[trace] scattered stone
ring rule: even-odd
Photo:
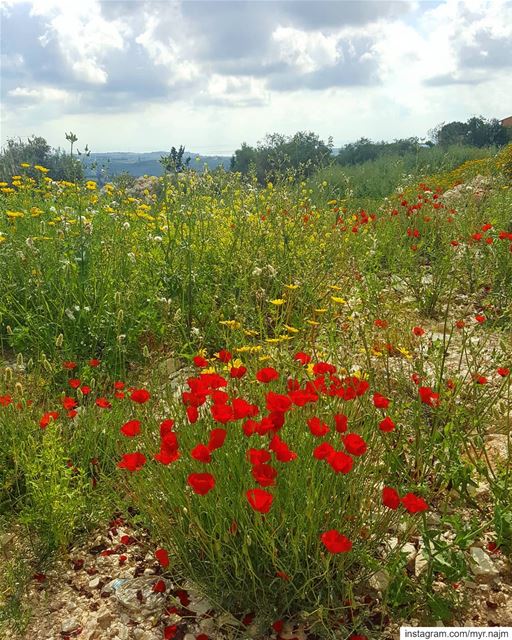
[[[64,620],[61,625],[61,631],[63,634],[67,634],[71,633],[76,630],[80,627],[80,623],[74,618],[69,618],[65,620]]]
[[[472,572],[480,581],[491,581],[500,573],[493,563],[489,555],[484,550],[479,547],[470,547],[471,568]]]
[[[370,578],[369,583],[370,586],[377,591],[382,593],[382,592],[386,591],[389,585],[390,579],[388,572],[384,570],[379,570]]]

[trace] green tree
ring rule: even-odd
[[[21,171],[20,166],[23,163],[43,166],[49,169],[49,176],[55,180],[65,180],[72,181],[83,178],[83,170],[81,162],[75,157],[59,149],[52,149],[45,139],[39,136],[31,136],[25,141],[20,138],[10,138],[0,153],[0,179],[6,181]],[[37,172],[30,168],[25,171],[30,175],[37,176]]]
[[[161,156],[159,163],[163,166],[165,172],[175,174],[183,172],[187,168],[189,167],[190,161],[190,156],[184,160],[185,147],[181,144],[178,150],[173,146],[168,156]]]

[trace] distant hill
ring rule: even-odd
[[[86,177],[96,179],[102,182],[121,174],[126,173],[136,177],[147,175],[159,176],[163,174],[163,168],[159,161],[163,155],[168,155],[168,152],[160,151],[141,153],[117,152],[92,153],[87,157],[82,158]],[[204,156],[190,152],[185,152],[184,159],[190,157],[190,167],[198,171],[203,171],[205,165],[211,170],[219,166],[229,169],[231,156]]]

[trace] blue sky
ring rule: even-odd
[[[43,135],[54,146],[65,146],[64,133],[71,130],[94,151],[151,151],[184,144],[189,150],[212,154],[229,154],[244,141],[253,144],[271,132],[291,134],[299,130],[311,130],[338,146],[364,136],[379,140],[426,134],[438,122],[466,119],[474,114],[502,118],[512,114],[512,3],[501,0],[446,0],[435,2],[372,0],[290,0],[157,0],[4,0],[1,9],[1,142],[12,136]]]

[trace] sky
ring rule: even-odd
[[[244,142],[254,145],[270,132],[291,135],[298,131],[313,131],[326,142],[331,135],[335,148],[364,137],[379,141],[412,136],[427,137],[429,130],[440,123],[467,119],[474,115],[500,119],[512,115],[512,0],[444,0],[438,1],[348,0],[1,0],[1,87],[0,140],[3,145],[9,137],[41,135],[54,147],[66,147],[65,132],[75,132],[79,149],[87,144],[92,151],[157,151],[183,144],[190,151],[212,155],[229,155]]]

